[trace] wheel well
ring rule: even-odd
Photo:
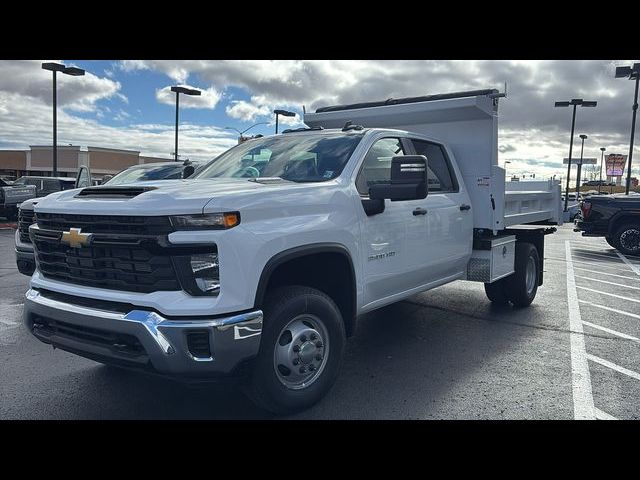
[[[348,336],[352,335],[355,328],[356,304],[355,275],[350,258],[346,252],[334,251],[317,251],[302,255],[298,252],[275,260],[266,266],[261,277],[256,297],[256,307],[260,307],[263,302],[265,293],[274,288],[289,285],[302,285],[317,289],[329,295],[339,308],[345,323],[345,329]]]
[[[615,218],[615,220],[610,223],[609,236],[615,234],[618,229],[623,226],[630,223],[636,224],[640,224],[640,217],[637,215],[628,214],[624,214]]]

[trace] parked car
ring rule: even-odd
[[[187,161],[183,162],[160,162],[136,165],[126,168],[102,184],[107,185],[119,185],[144,181],[159,180],[165,180],[187,178],[191,176],[200,164],[200,162]]]
[[[107,185],[51,195],[36,204],[37,223],[29,228],[39,262],[24,303],[25,327],[42,342],[102,362],[146,370],[190,381],[226,375],[247,375],[246,392],[261,407],[280,414],[308,408],[326,394],[338,376],[348,336],[353,334],[357,316],[443,284],[464,279],[483,283],[487,297],[495,303],[522,308],[531,304],[544,277],[544,239],[561,221],[559,181],[512,182],[505,192],[505,170],[498,166],[498,91],[488,90],[325,108],[304,115],[308,127],[245,141],[217,157],[192,180],[147,181],[129,185]],[[535,211],[525,207],[535,201]]]
[[[37,184],[32,184],[32,179],[38,177],[21,177],[25,179],[24,188],[30,188],[34,190],[34,197],[24,201],[19,205],[18,214],[18,227],[15,233],[15,244],[16,264],[20,273],[31,276],[35,270],[35,259],[33,246],[30,239],[29,232],[29,227],[35,222],[34,207],[41,200],[42,196],[35,198],[35,191]],[[72,179],[74,188],[86,187],[92,184],[90,169],[85,166],[81,166],[78,171],[76,178]],[[57,183],[64,190],[68,190],[68,179],[63,177],[65,181]],[[47,185],[48,188],[53,185]]]
[[[23,186],[32,185],[36,187],[36,197],[43,197],[52,193],[64,190],[67,190],[75,188],[75,178],[65,177],[30,176],[22,176],[14,182],[14,185],[19,185]]]
[[[21,185],[14,183],[10,183],[4,180],[0,179],[0,216],[4,217],[11,221],[16,220],[18,213],[18,205],[22,202],[28,199],[36,196],[36,188],[32,186]]]
[[[603,236],[609,245],[620,250],[623,254],[640,255],[640,196],[636,195],[615,194],[605,196],[594,196],[582,202],[581,206],[582,214],[580,219],[576,220],[574,231],[582,232],[582,236]]]

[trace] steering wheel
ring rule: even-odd
[[[236,172],[233,176],[236,177],[249,177],[253,178],[261,176],[260,175],[260,171],[256,168],[252,166],[248,166],[243,168]]]

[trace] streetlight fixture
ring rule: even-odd
[[[504,163],[505,175],[505,179],[508,178],[507,174],[507,170],[506,166],[507,164],[511,164],[513,162],[506,160]]]
[[[584,134],[579,135],[579,136],[582,140],[581,148],[580,161],[577,168],[577,172],[576,195],[576,200],[579,198],[580,190],[581,173],[583,158],[584,143],[588,136]]]
[[[632,121],[630,143],[625,193],[629,195],[631,172],[634,138],[636,119],[636,115],[638,107],[638,94],[640,79],[640,63],[634,63],[632,67],[628,66],[616,67],[615,78],[627,78],[630,80],[635,80],[635,88],[634,103],[632,107],[633,112],[632,117]]]
[[[278,121],[279,115],[281,115],[287,117],[295,117],[296,113],[294,112],[284,110],[280,109],[273,110],[276,117],[275,132],[277,135],[278,131]]]
[[[573,142],[575,127],[576,110],[578,105],[585,107],[597,107],[597,101],[586,101],[582,99],[573,99],[570,101],[555,101],[555,107],[566,107],[573,106],[571,133],[570,143],[569,158],[567,170],[567,176],[564,211],[566,212],[568,208],[569,187],[571,167],[572,153]]]
[[[62,64],[51,62],[46,62],[41,64],[41,68],[53,72],[53,155],[52,176],[57,177],[57,88],[56,84],[57,78],[57,72],[72,76],[81,76],[85,75],[85,70],[75,67],[67,67]]]
[[[196,96],[200,96],[202,91],[195,89],[191,89],[184,87],[176,86],[172,86],[171,91],[176,93],[176,103],[175,126],[175,142],[174,159],[177,163],[178,159],[178,135],[179,113],[179,94],[182,93],[187,95]]]
[[[604,153],[606,150],[605,146],[600,148],[601,152],[601,159],[599,177],[598,192],[600,195],[602,183],[602,172],[604,156]]]

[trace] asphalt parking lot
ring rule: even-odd
[[[546,239],[545,285],[539,289],[533,305],[525,310],[493,306],[487,299],[481,284],[458,281],[361,317],[355,336],[350,339],[341,375],[328,396],[312,409],[289,418],[318,419],[640,419],[640,259],[623,257],[599,238],[583,238],[568,225]],[[29,279],[16,270],[13,249],[13,230],[0,230],[0,419],[251,419],[274,418],[256,409],[233,385],[220,385],[194,388],[167,380],[107,367],[42,344],[26,332],[21,323],[22,306]]]

